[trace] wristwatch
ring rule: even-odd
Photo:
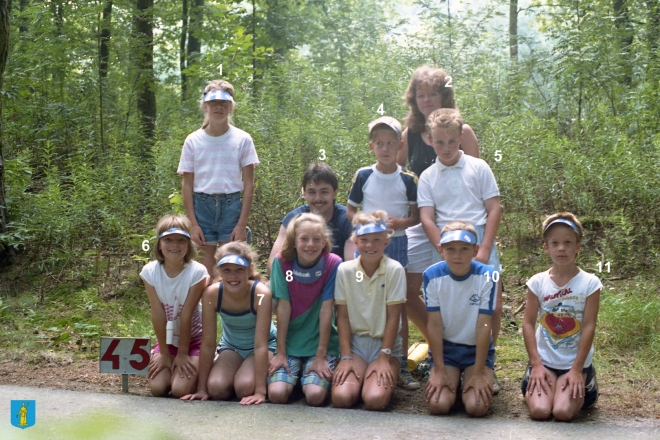
[[[391,355],[392,351],[392,350],[388,348],[384,348],[380,350],[382,352],[388,355]]]

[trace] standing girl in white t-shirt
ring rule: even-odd
[[[582,225],[573,214],[565,212],[551,215],[543,223],[543,246],[553,263],[549,270],[535,275],[527,282],[528,290],[523,326],[523,337],[529,357],[529,365],[522,384],[522,391],[533,419],[546,419],[552,416],[559,421],[571,421],[582,407],[591,407],[596,403],[598,391],[594,369],[592,365],[593,343],[602,284],[596,276],[582,271],[575,263],[580,249],[583,232]],[[535,331],[537,316],[540,324]]]
[[[194,260],[196,252],[190,237],[191,226],[187,217],[168,215],[160,219],[156,226],[157,239],[154,245],[154,260],[144,266],[140,274],[145,285],[151,309],[151,319],[156,335],[157,342],[153,349],[148,372],[148,381],[153,396],[167,396],[170,390],[175,397],[181,397],[194,391],[197,386],[197,373],[202,335],[200,298],[209,278],[206,268]]]
[[[213,80],[207,85],[201,100],[201,107],[205,114],[202,127],[189,135],[185,140],[177,172],[183,175],[182,194],[187,216],[192,224],[191,238],[203,251],[202,263],[209,273],[213,272],[215,262],[214,257],[216,248],[230,241],[245,241],[247,237],[247,224],[254,193],[254,168],[259,162],[252,138],[249,134],[230,124],[230,116],[234,109],[234,88],[229,82],[221,80]],[[241,202],[241,190],[244,196]]]

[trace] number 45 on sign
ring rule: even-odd
[[[148,371],[148,367],[150,359],[150,347],[151,341],[147,338],[123,338],[101,337],[100,346],[100,373],[122,374],[122,392],[128,392],[128,374],[146,375]]]

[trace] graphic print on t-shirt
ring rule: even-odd
[[[577,341],[575,341],[575,336],[581,331],[581,323],[577,318],[577,314],[573,306],[565,305],[560,303],[541,316],[540,322],[543,328],[544,337],[549,341],[553,348],[557,348],[563,345],[566,349],[577,345]]]

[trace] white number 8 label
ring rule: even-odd
[[[293,274],[291,270],[287,270],[289,271],[286,271],[286,278],[285,278],[287,282],[292,282],[293,280]]]

